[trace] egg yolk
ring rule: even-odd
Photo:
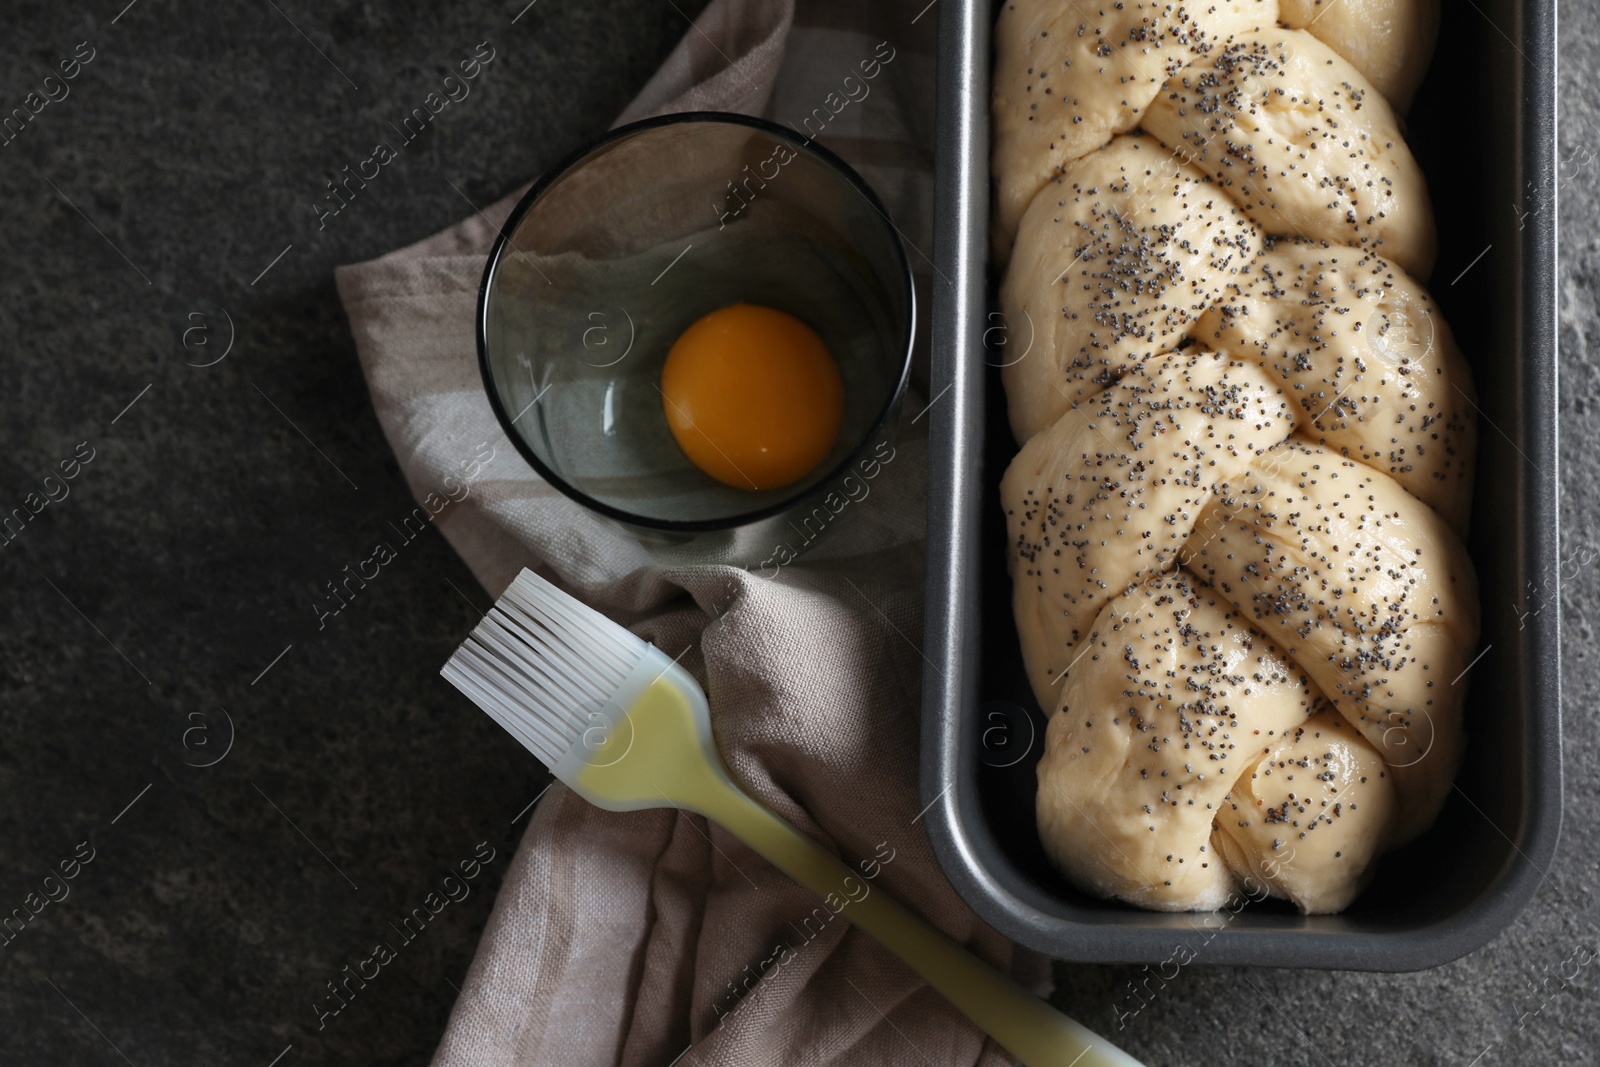
[[[725,485],[746,489],[771,489],[794,483],[825,459],[837,440],[843,411],[843,386],[836,363],[821,338],[810,327],[787,313],[759,305],[738,304],[715,310],[693,323],[670,348],[660,379],[665,416],[679,447],[698,468]]]

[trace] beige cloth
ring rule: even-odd
[[[369,263],[339,269],[338,282],[378,415],[416,496],[435,491],[487,440],[496,451],[466,499],[440,516],[438,525],[490,593],[498,596],[522,566],[534,566],[676,656],[706,685],[719,745],[734,775],[767,804],[852,864],[890,855],[873,884],[915,907],[948,934],[1030,986],[1042,989],[1048,968],[977,920],[943,879],[919,820],[917,772],[926,419],[905,427],[866,498],[849,506],[810,551],[772,580],[732,567],[658,568],[640,547],[542,482],[521,460],[492,417],[478,375],[471,324],[484,255],[521,190],[439,235]],[[557,783],[539,801],[434,1060],[437,1065],[858,1065],[997,1065],[1010,1060],[895,958],[844,920],[817,921],[815,899],[718,827],[672,810],[617,814],[595,809]],[[688,109],[740,110],[799,125],[884,40],[895,52],[866,97],[841,109],[818,139],[857,165],[888,205],[925,280],[930,239],[934,10],[916,19],[926,0],[897,4],[715,0],[619,121]],[[438,701],[463,717],[479,713],[440,682]],[[913,390],[905,422],[927,402]]]

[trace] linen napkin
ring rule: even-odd
[[[483,395],[471,324],[485,255],[522,188],[444,232],[368,263],[340,268],[336,277],[378,416],[416,497],[423,500],[474,461],[481,466],[468,496],[439,515],[439,528],[494,597],[529,565],[681,659],[707,689],[718,744],[733,774],[757,797],[974,952],[1036,990],[1047,982],[1047,964],[978,921],[945,881],[920,823],[917,773],[925,466],[925,389],[913,388],[892,453],[801,559],[772,575],[732,567],[659,565],[637,544],[538,479],[505,439]],[[751,1065],[902,1064],[995,1066],[1011,1060],[898,960],[721,829],[677,810],[615,814],[593,808],[557,782],[538,801],[434,1060],[436,1065]],[[934,12],[927,0],[869,5],[849,0],[713,0],[618,122],[691,109],[761,114],[815,138],[853,164],[879,193],[906,241],[925,309],[931,240]],[[440,681],[440,706],[478,715]]]

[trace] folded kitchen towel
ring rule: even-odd
[[[926,389],[912,390],[899,436],[862,475],[849,503],[799,561],[776,572],[712,566],[668,566],[537,478],[503,436],[481,389],[471,323],[485,255],[522,189],[438,235],[370,262],[339,269],[338,283],[379,419],[419,500],[494,446],[470,496],[440,516],[438,526],[493,596],[530,565],[682,660],[708,690],[718,744],[734,775],[763,801],[960,942],[1031,987],[1043,988],[1048,967],[977,920],[943,878],[920,823],[917,772],[925,465]],[[436,1065],[815,1065],[832,1064],[999,1065],[1010,1059],[888,952],[719,828],[679,811],[602,812],[555,784],[539,800],[436,1055]],[[865,4],[850,0],[714,0],[618,122],[692,109],[760,114],[814,137],[855,165],[879,193],[905,238],[925,296],[930,266],[935,21],[928,2]],[[440,682],[439,701],[463,715],[478,714]]]

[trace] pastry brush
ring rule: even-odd
[[[669,806],[697,813],[717,823],[818,896],[849,899],[841,914],[893,952],[991,1037],[1029,1067],[1140,1067],[1131,1056],[1056,1010],[961,947],[884,892],[874,890],[856,900],[848,888],[860,882],[848,866],[752,798],[730,776],[715,746],[705,694],[690,674],[662,651],[524,569],[440,672],[549,767],[555,776],[591,803],[616,812]]]

